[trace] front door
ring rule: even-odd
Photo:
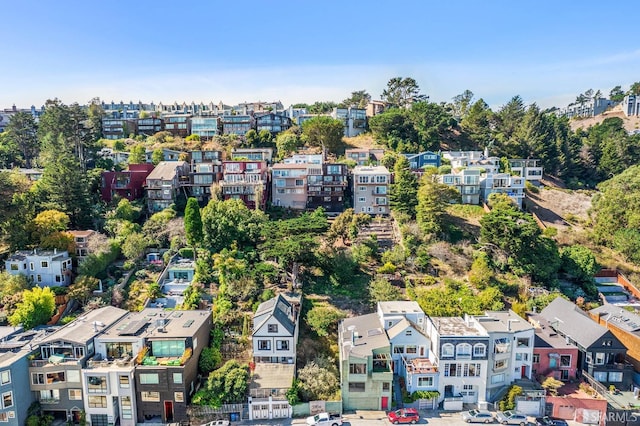
[[[164,401],[164,407],[165,421],[168,422],[172,422],[173,420],[173,401]]]
[[[527,378],[527,366],[523,365],[521,368],[521,378]]]
[[[385,411],[388,410],[388,397],[386,396],[382,396],[381,399],[381,410]]]

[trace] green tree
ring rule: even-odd
[[[206,387],[203,392],[197,392],[193,399],[194,405],[211,405],[214,407],[219,407],[223,404],[240,403],[246,398],[246,391],[248,386],[249,372],[248,366],[240,364],[237,360],[229,360],[222,367],[210,373]]]
[[[610,92],[609,97],[612,101],[616,102],[620,102],[624,99],[625,95],[620,85],[616,85]]]
[[[7,132],[2,132],[0,135],[0,167],[5,169],[9,169],[14,167],[23,163],[19,149],[17,145],[14,141],[10,139]]]
[[[258,141],[261,147],[262,146],[272,146],[271,141],[272,143],[273,136],[269,130],[263,129],[258,134]]]
[[[337,105],[335,102],[326,102],[316,101],[315,103],[307,106],[307,112],[311,114],[323,114],[331,112]]]
[[[287,131],[278,134],[276,138],[277,158],[282,159],[288,156],[292,153],[295,152],[300,145],[300,140],[297,134],[293,132]]]
[[[203,228],[199,205],[196,199],[192,197],[190,197],[187,202],[184,219],[185,228],[185,232],[188,244],[193,247],[199,246],[202,242],[203,236]]]
[[[54,295],[49,287],[41,288],[37,286],[30,290],[24,290],[22,294],[22,299],[18,304],[14,313],[8,318],[11,325],[16,326],[20,324],[26,329],[31,329],[38,325],[44,324],[49,321],[55,310],[55,300]]]
[[[460,126],[472,142],[478,146],[486,146],[492,138],[493,118],[493,113],[483,99],[480,99],[471,105],[467,112],[460,122]]]
[[[409,114],[418,138],[417,146],[413,146],[411,151],[403,151],[406,152],[417,152],[425,150],[439,150],[441,143],[453,140],[454,136],[453,132],[457,129],[457,122],[446,108],[440,104],[428,102],[416,102],[411,107]]]
[[[39,151],[39,142],[37,136],[37,125],[33,116],[29,113],[21,111],[11,116],[5,130],[7,143],[14,144],[19,151],[26,167],[32,167],[33,160],[37,158]]]
[[[634,82],[630,87],[629,91],[628,93],[632,95],[640,95],[640,82]]]
[[[344,126],[342,121],[325,116],[319,116],[303,122],[302,127],[302,135],[307,144],[311,146],[321,146],[329,152],[336,153],[342,149],[344,145],[342,139],[344,135]]]
[[[306,364],[298,373],[298,389],[304,401],[333,400],[337,399],[340,385],[338,370],[334,364],[332,359],[321,356]]]
[[[334,242],[338,238],[340,238],[342,243],[346,244],[348,240],[353,241],[357,236],[361,227],[371,221],[371,216],[367,214],[355,214],[353,208],[347,209],[335,218],[330,227],[327,237],[330,242]]]
[[[371,99],[371,95],[365,90],[359,90],[351,93],[351,96],[342,101],[342,105],[345,107],[362,108],[366,108]]]
[[[306,321],[309,326],[318,336],[325,337],[330,335],[334,335],[337,331],[338,322],[346,317],[345,313],[332,306],[327,306],[317,305],[308,311],[306,317]]]
[[[267,218],[260,210],[249,210],[241,200],[233,199],[223,201],[217,200],[212,200],[202,211],[203,233],[203,245],[212,252],[217,252],[226,247],[230,247],[235,241],[240,248],[249,245],[255,246],[259,240],[260,230]]]
[[[418,192],[418,203],[416,211],[416,216],[418,224],[423,232],[430,234],[437,234],[442,232],[444,228],[444,222],[446,211],[446,206],[452,202],[459,201],[460,195],[458,191],[453,187],[440,183],[436,180],[435,171],[428,171],[423,175]]]
[[[394,286],[387,280],[383,278],[376,278],[369,283],[369,296],[371,303],[375,305],[379,302],[386,301],[391,301],[400,300],[404,299],[402,292],[398,287]]]
[[[26,275],[20,274],[16,275],[12,275],[5,271],[0,271],[0,300],[4,299],[7,296],[11,296],[15,294],[21,293],[22,291],[31,287],[31,285]]]
[[[574,245],[564,248],[561,253],[562,263],[562,269],[567,273],[582,282],[589,281],[593,281],[594,275],[601,269],[592,251],[587,247],[580,245]]]
[[[458,119],[461,119],[465,117],[469,111],[470,106],[471,107],[474,94],[473,92],[467,89],[463,93],[456,96],[452,98],[452,102],[451,107],[453,115]]]
[[[258,145],[259,139],[258,134],[255,129],[251,129],[246,132],[245,137],[245,141],[247,146],[251,147],[255,147]]]
[[[220,351],[218,348],[210,347],[205,347],[200,354],[200,358],[198,363],[199,371],[204,375],[208,375],[217,368],[219,367],[222,361],[222,356]]]
[[[78,301],[81,306],[85,306],[91,297],[93,296],[93,292],[98,289],[99,285],[99,281],[97,278],[83,275],[77,277],[73,284],[70,285],[67,295],[70,298]]]
[[[162,148],[158,148],[154,150],[153,150],[151,159],[153,164],[156,165],[165,160],[164,156],[164,152]]]
[[[411,117],[409,111],[405,109],[391,108],[382,113],[374,116],[369,119],[369,126],[373,134],[375,140],[385,145],[392,150],[399,152],[416,152],[418,135]]]
[[[55,210],[46,210],[41,212],[34,218],[34,222],[37,231],[41,238],[53,233],[67,230],[70,220],[68,214]]]
[[[134,232],[127,236],[122,245],[122,252],[125,257],[129,260],[134,260],[139,258],[143,254],[145,249],[148,247],[149,243],[146,237],[142,233]]]
[[[138,144],[131,147],[128,162],[130,164],[144,164],[146,161],[146,152],[145,148],[143,144]]]
[[[496,115],[497,117],[496,139],[502,144],[504,144],[511,139],[518,128],[525,114],[526,109],[522,98],[518,95],[512,98],[503,107],[499,109]]]
[[[419,87],[415,79],[409,77],[405,78],[401,77],[394,77],[389,80],[387,84],[387,88],[382,91],[381,99],[386,102],[389,106],[401,108],[408,108],[415,102],[422,101],[428,98],[424,95],[421,95]]]
[[[490,266],[490,260],[486,253],[482,252],[476,252],[474,255],[474,260],[468,275],[469,282],[479,289],[487,288],[490,284],[494,273]]]
[[[414,218],[416,214],[418,186],[418,182],[416,177],[411,171],[408,159],[404,155],[399,155],[395,163],[394,172],[394,182],[390,187],[390,195],[389,193],[390,206],[394,211],[406,214],[412,218]]]

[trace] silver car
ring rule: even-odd
[[[468,423],[473,423],[471,422],[480,423],[490,423],[494,422],[494,418],[492,414],[488,411],[484,410],[480,410],[474,409],[475,410],[466,411],[462,413],[462,420]]]
[[[498,411],[496,415],[498,422],[504,425],[515,425],[524,426],[528,424],[528,417],[524,414],[518,412],[516,411],[511,410],[507,411]]]

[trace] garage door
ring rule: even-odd
[[[269,417],[269,409],[268,411],[269,406],[266,404],[252,404],[252,418],[255,419],[268,419]]]
[[[279,418],[288,418],[289,416],[289,412],[290,412],[288,404],[274,404],[273,407],[273,417],[274,419]]]
[[[543,409],[544,408],[543,403],[545,402],[538,400],[524,400],[522,401],[517,401],[516,410],[529,416],[537,417],[542,415]]]

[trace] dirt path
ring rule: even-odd
[[[574,191],[545,187],[541,187],[538,194],[528,192],[526,202],[528,210],[534,213],[546,224],[561,229],[565,229],[569,227],[579,227],[581,223],[588,219],[588,211],[591,207],[592,194],[585,191]]]

